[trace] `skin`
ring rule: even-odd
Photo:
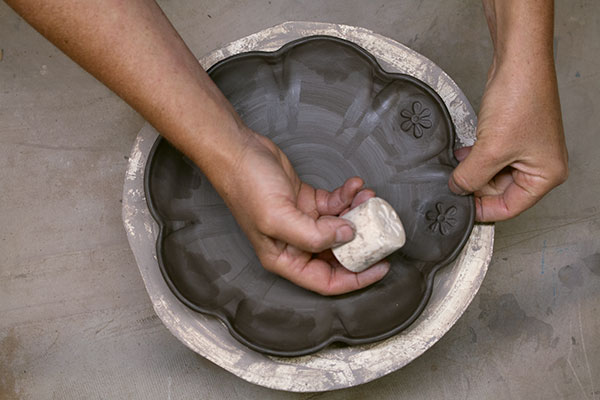
[[[328,249],[354,238],[354,226],[338,216],[375,195],[359,177],[351,178],[333,192],[316,189],[301,181],[283,152],[267,138],[248,129],[202,68],[155,2],[151,0],[5,0],[8,4],[44,36],[133,107],[167,139],[199,166],[224,200],[251,242],[264,267],[301,286],[325,295],[341,294],[367,286],[383,278],[391,266],[385,261],[360,273],[353,273],[340,266]],[[552,1],[523,2],[506,0],[498,5],[491,1],[484,2],[496,50],[480,115],[477,144],[471,149],[462,149],[456,154],[462,161],[449,182],[450,188],[458,192],[476,192],[479,220],[503,219],[516,215],[532,204],[566,175],[564,171],[548,171],[547,154],[566,168],[566,156],[551,52],[552,24]],[[526,14],[511,13],[509,2]],[[527,35],[521,46],[517,46],[519,35]]]
[[[553,55],[553,0],[483,0],[484,8],[494,46],[494,57],[478,117],[477,140],[474,146],[457,150],[456,156],[460,163],[451,176],[448,187],[457,194],[474,193],[476,198],[476,220],[481,221],[500,221],[514,217],[532,206],[552,189],[566,180],[568,175],[568,158],[564,135]]]
[[[347,221],[335,216],[374,196],[374,191],[362,189],[364,182],[359,178],[351,178],[341,187],[331,193],[316,189],[301,181],[283,152],[269,140],[247,128],[226,99],[205,72],[155,2],[151,0],[11,0],[6,2],[43,35],[132,106],[165,137],[199,166],[224,200],[251,242],[263,266],[299,285],[322,294],[331,295],[357,290],[381,279],[389,269],[389,263],[383,262],[359,274],[346,270],[325,250],[353,239],[354,227]]]

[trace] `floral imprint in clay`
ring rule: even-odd
[[[149,157],[145,173],[147,201],[151,212],[159,227],[155,253],[165,282],[181,302],[193,310],[219,318],[236,339],[253,349],[270,355],[295,356],[312,353],[334,342],[350,345],[369,343],[389,337],[406,328],[419,316],[431,295],[435,273],[455,258],[469,237],[474,221],[474,201],[472,196],[455,196],[448,188],[448,179],[457,162],[453,156],[454,127],[446,106],[438,94],[423,82],[411,76],[383,71],[373,56],[357,45],[337,38],[317,36],[296,40],[273,52],[253,52],[235,55],[215,64],[208,73],[250,129],[266,136],[281,148],[302,180],[318,188],[333,190],[353,176],[359,176],[397,212],[405,231],[406,244],[388,257],[392,267],[383,279],[366,288],[340,296],[323,296],[299,287],[263,268],[251,245],[225,204],[198,167],[162,138],[157,140]]]

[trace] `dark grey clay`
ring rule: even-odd
[[[384,72],[371,55],[356,45],[336,38],[319,36],[299,39],[272,53],[254,52],[233,56],[213,66],[208,72],[249,127],[271,138],[287,155],[302,179],[317,187],[333,189],[350,177],[358,175],[397,210],[406,230],[407,244],[390,257],[392,268],[383,280],[365,289],[342,296],[325,297],[300,288],[262,268],[250,244],[221,199],[198,168],[165,140],[158,139],[153,148],[146,172],[146,193],[150,209],[161,228],[157,244],[158,259],[165,280],[180,300],[191,308],[220,318],[228,327],[232,335],[251,348],[268,354],[288,356],[308,354],[336,341],[352,344],[368,343],[388,337],[407,327],[418,317],[429,299],[436,271],[453,260],[467,240],[473,226],[474,198],[454,196],[448,189],[447,180],[456,163],[452,151],[454,128],[447,110],[438,95],[422,82],[409,76]]]

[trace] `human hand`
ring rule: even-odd
[[[375,196],[374,191],[362,189],[363,181],[359,178],[348,179],[343,185],[332,192],[314,188],[300,180],[284,153],[270,139],[250,131],[245,148],[227,179],[217,182],[218,190],[252,244],[263,266],[267,269],[307,289],[326,295],[335,295],[363,288],[381,279],[389,270],[389,263],[384,261],[360,273],[351,272],[340,265],[329,249],[354,238],[354,229],[349,222],[336,216]]]
[[[457,194],[475,193],[476,219],[480,221],[501,221],[516,216],[533,205],[553,188],[566,180],[568,173],[568,159],[564,136],[553,55],[553,0],[526,2],[517,0],[482,0],[494,48],[494,59],[488,74],[488,79],[478,118],[477,141],[474,146],[457,150],[455,154],[460,163],[450,177],[449,188]]]
[[[554,66],[552,61],[543,61],[536,65],[527,63],[506,63],[500,66],[491,68],[478,119],[477,140],[474,146],[456,150],[455,154],[460,163],[450,177],[449,186],[452,191],[458,194],[474,193],[476,205],[476,220],[481,221],[499,221],[514,217],[532,206],[553,188],[566,180],[568,173],[567,156]]]
[[[361,190],[362,180],[354,178],[332,193],[315,189],[301,182],[284,154],[268,139],[247,130],[233,107],[206,73],[155,2],[142,0],[132,1],[109,0],[85,2],[74,0],[11,0],[7,3],[58,47],[126,101],[143,116],[167,139],[198,165],[224,199],[253,245],[263,265],[268,269],[308,289],[329,295],[343,293],[364,287],[382,278],[390,267],[385,262],[357,275],[340,266],[329,251],[313,258],[314,254],[352,239],[354,234],[348,222],[335,216],[375,195],[372,191]],[[107,13],[108,9],[120,11]]]

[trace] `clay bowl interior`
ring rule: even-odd
[[[216,316],[224,322],[233,336],[252,349],[271,355],[292,356],[312,353],[332,343],[361,344],[381,340],[405,329],[419,316],[433,292],[432,301],[438,301],[435,274],[455,258],[467,240],[473,227],[474,206],[472,197],[458,197],[449,192],[446,182],[456,162],[453,156],[454,126],[444,103],[429,86],[411,76],[386,73],[368,53],[354,44],[332,37],[309,37],[293,42],[274,52],[255,52],[237,55],[220,62],[208,71],[250,128],[267,136],[282,148],[303,180],[317,187],[333,189],[352,176],[359,175],[398,211],[407,231],[407,245],[391,257],[392,270],[384,280],[366,289],[343,296],[324,297],[300,288],[264,270],[260,265],[249,243],[224,204],[201,172],[184,156],[162,139],[157,140],[148,159],[145,186],[149,209],[160,228],[156,245],[159,264],[165,281],[178,299],[193,310]]]

